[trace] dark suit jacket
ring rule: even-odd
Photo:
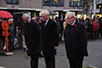
[[[46,26],[44,26],[44,21],[40,24],[41,28],[42,44],[42,49],[45,56],[55,55],[56,54],[56,50],[53,48],[56,46],[58,46],[58,37],[57,30],[57,26],[55,22],[52,20],[50,18]]]
[[[39,54],[40,52],[41,38],[40,29],[38,24],[32,21],[29,23],[25,23],[24,28],[24,34],[26,43],[28,50],[27,52],[28,56],[32,56],[33,54],[33,56]]]
[[[76,59],[84,56],[88,56],[87,49],[87,41],[86,32],[84,26],[80,24],[77,22],[76,21],[75,25],[72,26],[71,24],[70,26],[68,25],[66,26],[65,33],[64,38],[65,36],[65,46],[68,59]]]

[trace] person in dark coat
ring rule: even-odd
[[[38,68],[38,57],[40,53],[40,51],[41,39],[40,41],[41,38],[39,25],[36,23],[33,22],[35,21],[31,21],[31,16],[30,18],[29,14],[25,14],[27,13],[23,14],[22,19],[23,17],[24,25],[24,32],[25,40],[28,50],[27,51],[27,55],[31,57],[31,62],[30,60],[31,68]]]
[[[84,56],[88,56],[87,47],[87,38],[85,29],[84,25],[81,24],[76,21],[75,16],[73,13],[69,13],[67,16],[67,17],[66,21],[67,25],[65,29],[64,35],[65,39],[65,47],[68,60],[69,58],[70,68],[82,68],[82,67]]]
[[[9,18],[11,19],[8,19],[9,29],[10,35],[8,37],[9,42],[8,40],[9,47],[9,52],[12,52],[13,51],[14,43],[14,33],[15,35],[14,29],[14,25],[13,18]]]
[[[43,10],[41,14],[43,19],[43,20],[41,24],[40,23],[41,29],[42,43],[42,50],[44,55],[46,66],[46,68],[55,68],[55,58],[56,52],[56,48],[58,45],[58,37],[57,30],[57,26],[55,22],[56,21],[51,20],[49,17],[49,11],[45,10],[44,11]]]

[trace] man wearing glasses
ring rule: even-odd
[[[66,21],[67,24],[65,30],[64,34],[66,35],[64,35],[65,39],[65,46],[67,57],[69,60],[70,68],[82,68],[82,64],[83,62],[84,56],[88,56],[87,49],[87,40],[86,36],[85,27],[76,21],[76,17],[75,14],[71,13],[70,12],[67,16]]]

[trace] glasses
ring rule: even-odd
[[[44,15],[40,17],[46,17],[50,15]]]
[[[40,16],[44,18],[45,17],[47,16]]]
[[[69,17],[71,18],[65,18],[68,19],[72,19],[74,17]]]

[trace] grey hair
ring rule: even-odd
[[[71,14],[72,16],[72,17],[76,18],[76,17],[75,13],[71,12],[69,12],[68,15]]]
[[[23,18],[24,17],[29,18],[29,23],[31,21],[31,17],[28,13],[24,13],[22,17]]]
[[[15,19],[11,18],[9,19],[7,20],[9,21],[13,21]]]
[[[42,14],[40,15],[45,14],[49,15],[49,11],[48,10],[44,10],[40,13]]]

